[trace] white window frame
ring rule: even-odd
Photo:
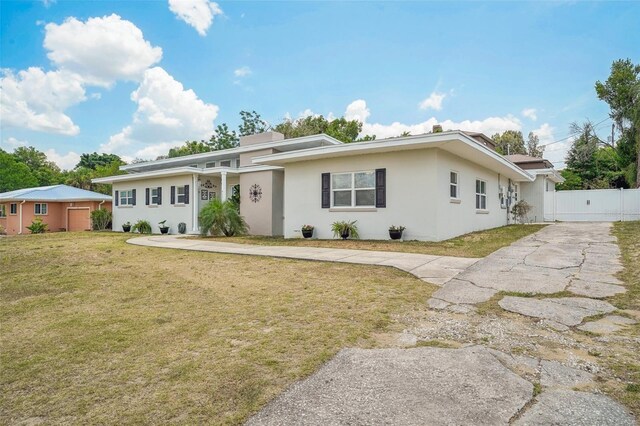
[[[330,177],[331,187],[331,208],[375,208],[376,202],[375,170],[359,170],[361,171],[347,172],[331,173]],[[359,173],[373,173],[374,185],[371,187],[355,188],[355,175]],[[356,205],[356,191],[368,191],[372,190],[374,195],[372,204],[368,205]],[[350,188],[338,189],[333,189],[333,177],[339,175],[351,175],[351,184]],[[351,203],[347,206],[342,205],[336,206],[335,203],[335,192],[351,192]]]
[[[215,168],[216,166],[216,162],[214,161],[209,162],[205,163],[205,168]]]
[[[119,205],[122,206],[133,206],[133,191],[134,190],[131,189],[127,190],[123,190],[119,191]]]
[[[48,215],[48,207],[47,203],[34,203],[34,215],[39,216],[44,216]]]
[[[240,168],[240,159],[238,159],[240,158],[236,159],[236,168]]]
[[[487,181],[477,178],[476,177],[475,188],[475,202],[476,210],[483,211],[487,211]],[[480,193],[478,190],[478,182],[480,182]],[[482,191],[484,186],[484,192]],[[482,205],[484,201],[484,206]]]
[[[10,203],[9,214],[10,215],[17,215],[17,203]]]
[[[230,168],[231,166],[231,160],[221,160],[220,163],[220,167],[226,167]]]
[[[176,204],[185,204],[186,199],[186,195],[185,186],[177,186],[176,189]]]
[[[149,204],[155,206],[159,205],[158,188],[159,187],[152,187],[154,188],[150,188],[149,199]],[[154,200],[155,198],[155,202]]]
[[[454,170],[450,170],[449,177],[449,195],[452,200],[459,200],[460,198],[460,189],[459,176],[459,172],[458,172]],[[452,196],[451,193],[452,188],[455,188],[455,196]],[[455,183],[451,181],[454,174],[455,176]]]

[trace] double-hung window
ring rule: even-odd
[[[477,179],[476,182],[476,209],[481,210],[486,210],[487,206],[486,185],[486,181],[481,180]]]
[[[47,215],[47,204],[45,203],[35,203],[34,206],[34,214],[37,215]]]
[[[180,186],[176,187],[176,198],[177,204],[185,204],[186,198],[186,190],[185,186]]]
[[[450,175],[450,198],[455,199],[459,199],[459,192],[458,173],[451,170]]]
[[[126,206],[128,205],[133,206],[134,204],[133,191],[131,190],[123,190],[119,192],[120,204],[122,206]]]
[[[375,171],[362,171],[360,172],[338,173],[332,174],[332,198],[334,207],[375,207]]]
[[[159,188],[155,187],[157,188],[151,188],[150,191],[150,204],[153,205],[159,205],[160,203]]]
[[[6,207],[3,203],[1,206],[0,204],[0,218],[2,218],[6,217]]]

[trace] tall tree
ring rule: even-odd
[[[316,116],[307,116],[294,120],[286,119],[274,127],[274,130],[284,134],[286,139],[312,135],[324,133],[346,143],[358,141],[358,136],[362,129],[362,123],[356,120],[347,120],[343,117],[334,119],[330,121],[321,115]]]
[[[188,141],[182,146],[170,149],[168,154],[168,158],[172,158],[195,154],[207,152],[211,151],[211,148],[207,142],[203,141]]]
[[[528,135],[527,145],[526,150],[527,148],[527,155],[540,158],[543,156],[544,151],[544,147],[539,145],[539,137],[532,132],[531,131]]]
[[[38,181],[37,186],[44,186],[58,184],[62,182],[62,177],[60,169],[56,164],[48,160],[44,153],[35,149],[35,148],[31,146],[29,147],[17,147],[12,154],[15,160],[28,166],[32,173]]]
[[[496,143],[496,151],[504,155],[523,154],[527,154],[527,150],[525,146],[525,142],[521,131],[507,130],[501,134],[497,133],[490,138]]]
[[[250,112],[246,111],[241,111],[240,115],[242,123],[239,126],[239,136],[246,136],[265,132],[269,129],[269,125],[266,121],[262,120],[261,116],[255,110]]]
[[[16,161],[15,156],[0,149],[0,193],[20,189],[34,187],[39,185],[37,177],[32,172],[28,165],[23,162]]]
[[[99,166],[104,166],[110,164],[114,162],[118,162],[121,164],[125,164],[120,157],[114,154],[110,154],[93,152],[94,153],[85,153],[80,155],[80,160],[76,166],[76,168],[83,167],[89,168],[95,170]]]
[[[640,65],[633,64],[630,59],[620,60],[613,61],[610,77],[603,83],[597,80],[595,87],[598,97],[608,103],[610,108],[610,116],[614,121],[623,134],[622,143],[630,144],[633,148],[629,151],[635,151],[635,160],[626,167],[635,167],[635,186],[640,188]]]
[[[226,123],[217,126],[216,129],[211,137],[209,142],[209,146],[212,151],[227,149],[237,147],[239,144],[239,138],[236,131],[229,129]]]

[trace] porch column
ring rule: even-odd
[[[226,201],[227,197],[227,172],[225,171],[221,171],[221,200],[222,202]]]
[[[191,192],[192,218],[192,233],[199,233],[198,215],[199,213],[199,189],[197,186],[198,184],[197,175],[193,173],[192,178]]]

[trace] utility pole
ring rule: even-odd
[[[612,123],[611,138],[611,144],[614,149],[615,147],[614,137],[615,123]]]

